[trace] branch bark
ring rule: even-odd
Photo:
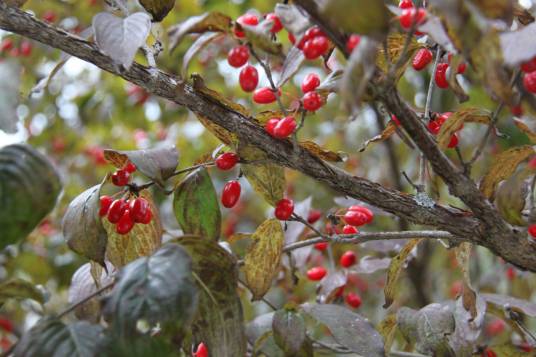
[[[120,70],[110,58],[99,51],[96,45],[38,20],[29,14],[0,2],[0,28],[22,35],[65,52],[93,64],[106,71],[133,83],[156,95],[179,104],[236,134],[240,141],[254,145],[265,152],[275,163],[301,172],[327,185],[339,193],[361,200],[414,223],[434,227],[449,232],[454,236],[488,247],[496,254],[521,268],[536,271],[536,248],[520,237],[514,236],[508,226],[501,224],[502,220],[488,202],[483,200],[473,182],[455,173],[456,169],[438,148],[431,137],[427,136],[414,112],[401,101],[396,91],[390,90],[382,98],[390,110],[400,118],[411,118],[402,121],[405,128],[433,164],[435,169],[441,171],[446,164],[446,181],[452,192],[464,200],[480,220],[474,218],[437,204],[430,208],[419,205],[412,195],[387,188],[363,178],[353,176],[334,166],[324,162],[301,147],[294,148],[291,141],[274,139],[261,127],[245,116],[195,88],[185,80],[159,70],[152,70],[136,63],[128,70]]]

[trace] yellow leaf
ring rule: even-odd
[[[394,301],[397,282],[401,272],[404,267],[405,262],[407,258],[413,249],[419,244],[422,239],[410,239],[406,244],[399,253],[399,254],[392,259],[389,266],[387,274],[387,281],[384,290],[385,300],[385,304],[382,306],[385,308],[389,307]]]
[[[395,133],[396,129],[396,124],[391,121],[390,121],[382,132],[382,133],[366,141],[363,145],[359,151],[361,152],[365,151],[370,144],[387,140],[389,138]]]
[[[202,115],[196,114],[197,118],[203,125],[207,129],[223,143],[229,146],[235,146],[238,140],[235,134],[231,132],[217,124],[211,121]]]
[[[264,111],[259,113],[255,116],[256,121],[257,121],[262,125],[263,125],[269,120],[273,118],[280,118],[278,119],[285,117],[285,114],[280,110],[273,111],[269,110],[268,111]]]
[[[252,233],[236,233],[227,238],[227,242],[230,243],[232,243],[246,239],[250,239],[252,237]]]
[[[301,147],[305,148],[307,150],[314,155],[323,160],[330,162],[343,162],[343,157],[337,153],[323,148],[314,142],[312,141],[304,141],[299,143]]]
[[[523,132],[527,135],[530,141],[534,144],[536,144],[536,133],[535,133],[524,123],[520,120],[516,120],[518,119],[514,120],[514,124]]]
[[[387,48],[389,63],[386,62],[385,50],[383,46],[379,49],[379,53],[377,57],[376,64],[385,74],[389,72],[390,67],[399,61],[401,54],[405,54],[402,64],[398,69],[395,75],[397,81],[402,76],[417,50],[426,46],[420,43],[414,38],[412,38],[407,48],[406,52],[403,52],[405,44],[407,40],[407,34],[399,33],[391,33],[387,39]]]
[[[378,332],[382,335],[384,342],[384,349],[387,353],[390,352],[394,340],[397,324],[397,319],[396,314],[390,314],[385,317],[382,321],[378,327]]]
[[[495,195],[495,203],[498,211],[505,220],[511,224],[520,226],[524,226],[527,224],[523,216],[522,212],[525,206],[526,200],[528,193],[528,182],[525,181],[528,176],[534,174],[533,170],[527,168],[523,170],[519,170],[501,184],[499,185]]]
[[[252,236],[253,243],[245,257],[245,266],[244,264],[246,282],[253,294],[253,300],[258,300],[262,298],[271,287],[273,279],[278,272],[284,240],[284,233],[280,222],[276,219],[268,219],[260,225]]]
[[[439,147],[443,149],[447,148],[452,135],[462,128],[463,124],[469,122],[486,124],[490,122],[491,117],[491,113],[487,110],[476,108],[465,108],[453,113],[445,122],[441,127],[440,131],[438,134],[437,139]]]
[[[532,146],[527,145],[523,146],[517,147],[508,150],[497,155],[491,167],[480,182],[480,189],[484,196],[493,201],[493,199],[497,185],[502,181],[510,177],[515,171],[519,164],[534,154],[535,152]]]

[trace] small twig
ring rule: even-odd
[[[321,237],[325,239],[329,239],[329,236],[327,236],[318,230],[312,225],[309,223],[302,217],[293,213],[292,216],[292,220],[299,222],[303,224],[311,230],[320,237]]]
[[[262,298],[260,300],[262,301],[272,309],[272,310],[276,311],[278,310],[277,307],[276,307],[264,297],[260,297]],[[253,295],[253,293],[250,287],[243,281],[242,281],[239,277],[238,282],[242,285]]]
[[[395,64],[389,67],[388,77],[388,81],[389,85],[393,85],[395,81],[394,78],[396,73],[398,69],[402,67],[406,60],[407,53],[412,39],[417,27],[418,23],[418,16],[413,16],[411,28],[409,30],[407,34],[403,48]],[[386,65],[387,65],[391,62],[387,62]]]
[[[58,314],[57,318],[59,319],[63,317],[73,311],[78,307],[82,305],[90,300],[95,297],[99,295],[108,289],[113,287],[115,285],[115,281],[113,281],[103,286],[99,289],[79,301],[75,303],[74,303],[66,309],[60,313]]]

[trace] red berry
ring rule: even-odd
[[[27,41],[23,41],[20,46],[20,54],[25,57],[27,57],[31,55],[33,46],[32,46],[31,42]]]
[[[244,14],[237,19],[236,22],[241,25],[245,25],[256,26],[259,22],[259,20],[257,16],[253,14]],[[235,28],[234,32],[236,37],[241,38],[245,37],[245,33],[242,31]]]
[[[134,222],[139,223],[144,220],[147,214],[147,211],[150,210],[150,206],[147,200],[143,198],[139,197],[132,200],[130,200],[129,207],[130,214]]]
[[[522,64],[521,65],[521,70],[526,73],[530,73],[536,71],[536,57],[534,57],[534,58]]]
[[[251,92],[255,90],[258,84],[259,80],[258,71],[254,66],[248,65],[243,68],[240,72],[239,78],[239,82],[242,89],[246,92]]]
[[[285,221],[289,219],[294,211],[294,203],[291,199],[284,198],[277,202],[275,210],[275,217],[279,219],[280,220]]]
[[[354,252],[352,251],[346,251],[340,258],[340,265],[343,267],[347,268],[355,264],[357,259],[357,258]]]
[[[316,26],[309,28],[304,34],[303,38],[306,40],[312,39],[318,36],[326,36],[324,32],[317,26]]]
[[[245,64],[246,64],[249,59],[249,55],[250,56],[248,47],[244,45],[243,45],[232,48],[229,52],[227,59],[229,64],[233,67],[237,68],[241,67]]]
[[[51,23],[55,22],[56,18],[56,14],[55,12],[51,10],[47,10],[43,15],[43,17],[42,17],[44,21]]]
[[[113,200],[111,197],[104,195],[100,197],[100,205],[99,216],[102,217],[106,215],[107,214],[111,204],[112,204]]]
[[[317,58],[321,56],[326,53],[329,48],[329,41],[327,37],[323,36],[318,36],[306,41],[303,47],[303,53],[306,58],[312,60]]]
[[[449,66],[447,63],[442,63],[438,64],[437,69],[434,76],[436,85],[440,88],[444,89],[449,87],[449,85],[446,74],[447,70]],[[535,83],[536,85],[536,80]]]
[[[362,302],[361,297],[358,295],[352,292],[351,292],[346,295],[346,303],[352,307],[355,308],[359,308]]]
[[[452,114],[452,112],[444,112],[446,113],[442,113],[436,118],[436,122],[441,126],[449,119]],[[464,127],[462,125],[462,127],[460,129]]]
[[[308,279],[314,281],[318,281],[322,279],[327,273],[326,269],[323,267],[315,267],[310,269],[306,272]]]
[[[492,336],[496,336],[500,334],[504,331],[506,327],[506,323],[501,319],[495,319],[489,323],[486,327],[486,331],[487,335]]]
[[[449,291],[450,295],[451,298],[454,299],[458,297],[463,291],[463,282],[460,280],[453,282],[451,286]]]
[[[402,28],[407,30],[410,29],[414,21],[418,25],[424,23],[426,16],[426,10],[422,8],[414,9],[416,8],[408,8],[403,10],[399,18],[399,21]]]
[[[348,52],[350,53],[359,45],[360,41],[360,36],[356,34],[352,34],[347,41],[346,46]]]
[[[534,72],[528,73],[524,75],[523,82],[524,86],[527,91],[532,93],[536,93],[536,71]]]
[[[127,170],[120,169],[115,172],[112,176],[112,181],[114,185],[119,186],[124,186],[128,184],[130,176],[130,174]]]
[[[398,7],[402,9],[406,9],[413,8],[414,6],[413,1],[411,0],[401,0],[399,3]]]
[[[432,61],[433,57],[433,52],[428,49],[423,48],[418,51],[414,57],[412,63],[413,68],[418,71],[422,70],[423,69]]]
[[[369,209],[365,207],[357,205],[354,205],[350,207],[349,206],[348,211],[360,212],[366,216],[366,223],[371,223],[374,217],[374,213]]]
[[[321,218],[322,214],[323,213],[319,210],[314,209],[310,211],[307,218],[307,222],[310,224],[314,224],[315,223]]]
[[[459,141],[457,134],[456,133],[451,136],[448,146],[447,144],[448,149],[449,148],[454,148],[458,145]]]
[[[428,128],[430,132],[434,135],[437,135],[439,132],[441,127],[440,122],[439,124],[437,120],[433,120],[428,123]]]
[[[315,91],[306,92],[302,99],[304,109],[308,110],[309,111],[315,111],[319,109],[323,104],[322,96]]]
[[[275,130],[276,125],[278,124],[281,119],[277,118],[272,118],[267,121],[265,125],[265,129],[271,136],[275,136],[274,130]]]
[[[8,318],[0,317],[0,328],[5,331],[9,333],[13,332],[14,328],[13,324],[10,320],[6,319]]]
[[[391,119],[395,124],[397,126],[401,125],[401,124],[398,118],[394,115],[393,116],[392,114]]]
[[[533,348],[528,342],[524,341],[519,346],[520,349],[525,352],[532,352]]]
[[[8,51],[12,49],[14,45],[14,43],[12,39],[8,38],[2,41],[0,45],[0,52],[3,51]]]
[[[153,214],[151,208],[149,207],[146,212],[145,216],[143,218],[138,221],[135,222],[137,223],[148,224],[151,222]]]
[[[467,68],[467,64],[464,62],[463,62],[459,64],[457,70],[457,74],[464,74]]]
[[[220,155],[216,158],[215,163],[218,168],[222,170],[229,170],[233,168],[239,160],[239,156],[236,154],[232,152],[227,152]]]
[[[270,13],[266,15],[266,20],[271,20],[273,23],[273,25],[271,29],[270,30],[271,33],[276,33],[282,30],[283,28],[283,26],[278,16],[274,13]]]
[[[204,343],[202,341],[197,347],[196,352],[194,352],[193,357],[208,357],[208,350]]]
[[[492,349],[486,348],[482,353],[482,357],[497,357],[497,355]]]
[[[326,242],[322,242],[314,244],[314,248],[317,250],[321,251],[325,251],[328,247],[328,243]]]
[[[305,93],[313,91],[320,85],[320,79],[318,75],[314,73],[309,73],[304,79],[302,82],[301,87],[302,92]]]
[[[295,36],[291,33],[289,31],[288,36],[288,38],[290,42],[294,45],[296,41],[296,40]]]
[[[118,222],[117,221],[116,228],[116,232],[123,235],[129,233],[133,227],[134,226],[134,222],[130,214],[129,209],[126,209]]]
[[[343,228],[343,234],[357,234],[358,232],[357,228],[351,225],[345,225]]]
[[[241,190],[241,184],[237,181],[228,181],[224,187],[222,194],[221,201],[224,207],[230,208],[236,205],[240,196]]]
[[[253,94],[253,101],[258,104],[269,104],[274,102],[278,99],[277,98],[275,94],[270,87],[262,87],[257,89],[256,89]]]
[[[511,266],[506,269],[506,276],[508,280],[514,280],[516,276],[516,270],[512,267]]]
[[[344,219],[347,224],[355,226],[361,226],[366,224],[368,219],[366,215],[364,213],[356,211],[347,211],[345,215],[344,214]]]
[[[528,229],[528,233],[530,234],[533,239],[536,239],[536,224],[531,224]]]
[[[108,219],[110,223],[115,223],[119,222],[119,221],[123,215],[127,207],[127,204],[125,200],[121,199],[117,199],[112,202],[109,208],[108,213]]]
[[[521,117],[523,114],[523,109],[521,105],[517,105],[512,107],[511,108],[511,112],[514,116],[519,117]]]
[[[137,169],[135,165],[132,162],[128,161],[128,162],[123,169],[129,173],[134,173]]]
[[[280,120],[276,125],[273,130],[273,136],[279,139],[287,138],[289,136],[293,133],[296,127],[296,122],[294,118],[295,117],[289,116]]]

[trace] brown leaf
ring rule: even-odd
[[[205,117],[198,114],[196,114],[197,118],[203,125],[207,129],[223,143],[229,146],[235,146],[238,142],[237,136],[233,133],[224,128]]]
[[[191,17],[187,20],[170,28],[168,32],[171,51],[173,51],[187,34],[194,33],[217,32],[230,32],[232,25],[232,19],[228,16],[219,12],[210,12],[197,16]]]
[[[252,236],[253,244],[250,248],[245,257],[245,266],[244,264],[246,282],[252,292],[254,301],[262,298],[271,287],[273,279],[277,273],[279,268],[284,240],[284,232],[278,219],[268,219],[260,225]]]
[[[536,133],[533,132],[523,121],[516,119],[514,119],[514,124],[523,132],[527,135],[530,141],[534,144],[536,144]]]
[[[193,84],[194,89],[196,90],[198,94],[204,97],[213,102],[216,101],[220,105],[222,105],[228,109],[239,113],[246,117],[250,117],[251,113],[243,106],[227,98],[218,92],[210,89],[205,85],[203,78],[199,75],[194,73],[191,77]]]
[[[299,145],[307,150],[314,155],[323,160],[330,162],[343,162],[343,157],[337,153],[323,148],[314,142],[312,141],[304,141],[299,143]]]
[[[461,103],[465,102],[469,100],[469,96],[464,90],[459,83],[457,79],[457,71],[451,70],[449,75],[447,79],[449,84],[450,89],[452,90],[458,99],[459,102]],[[462,57],[458,55],[453,55],[450,64],[450,68],[457,68],[464,61]]]
[[[359,152],[361,152],[365,151],[370,144],[384,141],[391,137],[396,131],[396,124],[391,121],[386,125],[386,126],[382,133],[366,141],[363,145],[359,150]]]
[[[259,113],[255,115],[255,119],[259,124],[263,125],[269,120],[273,118],[281,118],[285,117],[285,115],[281,110],[277,110],[273,111],[269,110],[268,111],[264,111]]]
[[[476,292],[472,289],[471,284],[469,270],[470,257],[472,248],[472,244],[465,242],[455,248],[455,253],[457,262],[461,269],[463,274],[463,282],[462,303],[465,310],[469,312],[473,320],[477,315],[476,299],[477,297]]]
[[[513,11],[514,15],[520,23],[526,26],[535,21],[535,19],[529,11],[523,7],[517,2],[515,2],[514,5],[514,9]]]
[[[535,154],[533,147],[528,145],[516,147],[503,152],[497,155],[492,165],[481,181],[480,185],[480,189],[484,196],[491,200],[493,200],[496,188],[499,183],[512,175],[519,164],[531,156]]]
[[[483,14],[485,16],[491,19],[500,19],[504,20],[508,23],[511,23],[514,11],[514,1],[510,0],[474,0],[472,4],[476,5]]]
[[[409,255],[412,251],[423,239],[410,239],[406,244],[401,250],[398,255],[393,258],[390,263],[387,274],[387,280],[384,289],[385,303],[382,308],[387,308],[393,303],[395,296],[397,282],[401,272]]]
[[[383,319],[378,327],[378,331],[382,336],[385,344],[384,349],[386,353],[390,352],[392,344],[393,344],[396,330],[397,326],[397,318],[396,314],[390,314]]]
[[[250,239],[252,237],[252,233],[242,233],[238,232],[240,233],[235,233],[229,237],[228,237],[226,241],[229,243],[232,243],[246,239]]]
[[[439,147],[443,149],[447,148],[450,141],[451,136],[459,130],[461,129],[464,123],[489,123],[491,118],[491,113],[486,110],[478,108],[464,108],[452,114],[441,127],[440,131],[438,134],[437,139]]]

